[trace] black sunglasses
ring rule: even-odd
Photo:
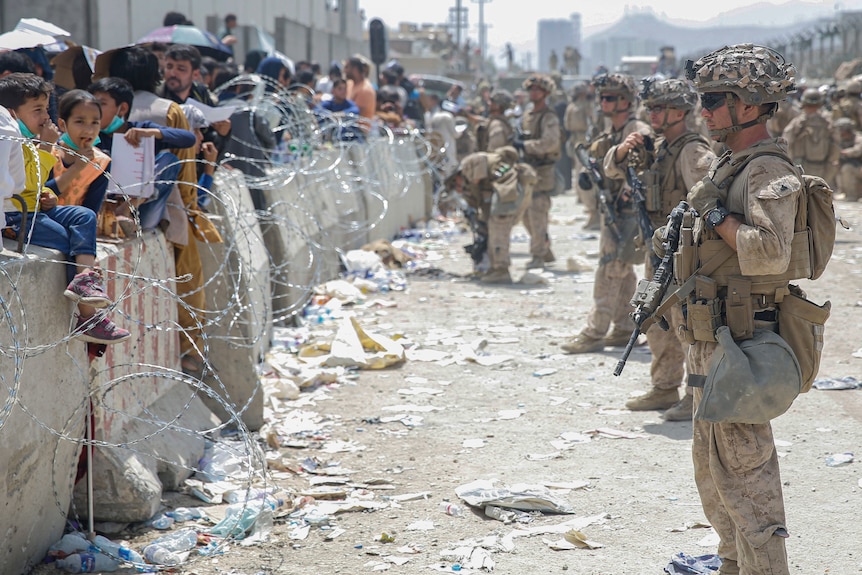
[[[611,102],[616,102],[619,98],[619,96],[615,95],[602,95],[601,98],[602,101]]]
[[[726,93],[705,93],[700,97],[701,104],[704,109],[711,112],[721,107],[726,101]]]

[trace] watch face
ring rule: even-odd
[[[712,229],[716,226],[722,223],[726,217],[726,211],[718,209],[714,209],[709,212],[708,211],[706,220],[709,228]]]

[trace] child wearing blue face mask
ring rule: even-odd
[[[49,83],[34,74],[14,73],[0,79],[0,104],[16,117],[23,135],[29,139],[22,144],[25,175],[25,189],[21,192],[29,213],[27,229],[21,229],[21,212],[9,212],[5,214],[7,227],[17,234],[27,234],[29,243],[55,249],[67,255],[74,263],[67,267],[67,285],[63,295],[76,302],[78,314],[72,335],[88,342],[103,344],[115,344],[129,339],[130,333],[114,324],[105,313],[98,313],[98,308],[106,308],[113,303],[105,290],[101,275],[96,269],[96,213],[87,207],[58,205],[57,193],[44,186],[50,171],[57,164],[57,159],[43,149],[38,149],[36,140],[41,140],[40,147],[53,147],[51,137],[53,124],[48,113],[48,100],[53,88]]]
[[[53,149],[53,153],[57,160],[45,185],[57,194],[59,204],[66,206],[84,206],[99,214],[108,186],[108,180],[106,174],[109,170],[111,161],[109,156],[97,148],[101,123],[101,106],[94,96],[87,91],[75,89],[65,93],[60,99],[58,106],[58,120],[60,129],[64,132],[58,141],[60,145]]]

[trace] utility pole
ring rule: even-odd
[[[461,21],[462,11],[462,0],[456,0],[456,41],[456,45],[460,50],[461,42],[461,29],[462,25]]]
[[[481,55],[480,64],[480,70],[484,71],[484,64],[487,53],[487,47],[486,28],[484,18],[484,5],[491,2],[493,0],[470,0],[474,3],[479,3],[479,46]]]

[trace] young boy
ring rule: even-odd
[[[156,194],[137,206],[139,220],[142,230],[153,229],[160,224],[168,198],[182,168],[182,163],[169,149],[188,148],[196,145],[196,135],[188,130],[165,127],[150,121],[132,122],[127,119],[133,103],[134,93],[132,85],[125,79],[114,77],[108,77],[99,80],[89,86],[88,91],[93,94],[102,106],[102,121],[99,148],[110,156],[114,137],[120,135],[133,146],[137,146],[142,138],[149,137],[155,138],[155,182]]]
[[[56,195],[43,185],[57,160],[49,151],[61,135],[48,114],[48,101],[53,88],[47,81],[33,74],[14,73],[0,79],[0,105],[6,108],[16,119],[24,137],[42,142],[38,150],[34,142],[28,141],[21,145],[24,158],[26,186],[21,193],[27,204],[28,218],[28,229],[21,229],[21,212],[6,212],[6,225],[16,233],[28,234],[30,243],[58,250],[75,260],[75,268],[69,266],[67,276],[73,276],[63,294],[77,303],[78,310],[77,321],[73,334],[85,341],[102,344],[112,344],[124,341],[131,336],[128,331],[118,327],[104,314],[97,314],[97,308],[105,308],[113,304],[104,289],[100,274],[96,270],[96,214],[88,208],[80,206],[59,206]]]

